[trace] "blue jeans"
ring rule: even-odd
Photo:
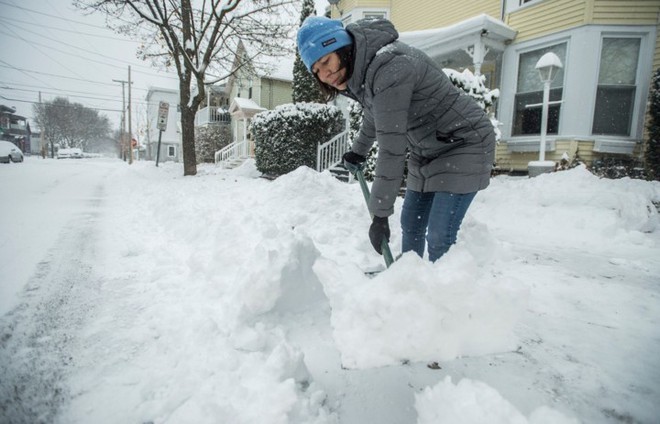
[[[401,219],[402,233],[402,252],[413,251],[423,258],[426,241],[428,242],[429,260],[433,262],[445,254],[456,241],[458,231],[468,208],[477,193],[455,194],[447,192],[418,192],[407,189],[402,209]]]

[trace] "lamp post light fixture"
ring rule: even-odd
[[[533,176],[552,171],[555,165],[552,161],[545,161],[547,126],[549,103],[549,96],[551,84],[563,66],[558,56],[552,52],[548,52],[539,59],[535,66],[539,73],[539,76],[544,86],[543,93],[539,156],[538,162],[533,161],[528,164],[529,175]]]

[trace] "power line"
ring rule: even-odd
[[[0,98],[7,100],[20,102],[24,103],[39,104],[39,102],[35,101],[31,101],[13,98],[10,98],[0,95]],[[90,109],[92,109],[101,111],[122,112],[122,110],[120,109],[109,109],[92,107],[84,106]],[[63,107],[63,105],[59,105],[57,106]],[[74,107],[74,105],[70,105],[70,107]]]
[[[0,81],[0,84],[5,84],[5,88],[11,88],[7,86],[18,86],[32,88],[45,93],[47,92],[45,87],[34,85],[15,82],[5,81]],[[84,95],[95,94],[88,91],[78,91],[74,90],[53,88],[52,90],[57,91],[61,93],[75,93]],[[134,88],[134,90],[140,90],[138,91],[148,92],[147,89],[138,88]],[[57,93],[52,93],[52,92],[48,94],[59,94]],[[110,97],[116,97],[114,96],[107,96]]]
[[[83,32],[67,29],[65,29],[33,22],[12,18],[8,18],[0,16],[0,21],[4,21],[6,23],[20,23],[26,25],[36,26],[42,28],[52,29],[58,31],[93,37],[106,39],[126,42],[129,43],[140,43],[134,40],[117,37],[113,37],[102,35],[90,33]]]
[[[49,58],[54,62],[58,64],[73,74],[81,77],[83,77],[75,72],[76,71],[71,70],[65,65],[61,63],[56,59],[52,57],[47,53],[42,51],[38,48],[36,46],[32,45],[32,47],[39,51],[40,53]],[[29,44],[29,42],[22,37],[20,35],[16,34],[17,37],[23,41]],[[15,31],[10,28],[8,29],[13,32],[13,31]]]
[[[48,76],[66,79],[85,82],[96,84],[110,86],[114,84],[95,81],[82,78],[77,78],[68,76],[52,74],[49,73],[25,69],[16,67],[0,59],[0,63],[3,63],[4,65],[0,65],[0,67],[15,69],[24,73],[31,73]]]
[[[99,100],[105,102],[122,102],[117,97],[111,95],[103,97],[89,96],[90,93],[86,92],[71,91],[65,90],[59,90],[59,93],[40,90],[31,90],[11,87],[6,85],[2,87],[0,84],[0,90],[4,89],[12,91],[18,91],[32,93],[49,94],[56,97],[77,98],[84,99]],[[132,100],[132,103],[137,106],[148,106],[150,103],[139,97]],[[138,89],[141,91],[149,91],[144,89]],[[25,84],[13,84],[16,85],[21,85],[26,86]],[[24,102],[31,102],[27,100],[24,100]],[[76,93],[83,93],[81,94],[74,94]]]
[[[5,89],[7,90],[18,91],[36,93],[50,94],[58,96],[63,95],[60,93],[55,93],[46,91],[36,90],[30,90],[17,88],[13,88],[8,86],[0,86],[0,89]],[[82,98],[98,100],[111,101],[116,102],[115,96],[98,97],[83,95],[75,95],[67,94],[67,96],[79,98]],[[66,93],[71,93],[67,91]]]
[[[0,0],[0,4],[37,14],[74,23],[94,28],[101,29],[108,29],[105,27],[91,24],[60,17],[42,12],[32,9],[16,5]]]
[[[122,66],[95,60],[62,50],[34,41],[25,39],[21,37],[1,32],[2,33],[10,37],[17,38],[31,45],[35,45],[44,47],[48,49],[95,63],[120,69],[124,69],[124,67]],[[137,66],[130,62],[112,58],[108,56],[100,54],[96,52],[88,50],[60,41],[55,41],[58,43],[84,52],[88,54],[92,54],[103,58],[112,60],[133,66]],[[151,73],[140,71],[136,71],[137,73],[145,75],[153,76],[153,73]],[[177,80],[178,82],[178,78],[167,76],[158,76],[162,78]],[[46,37],[42,35],[31,31],[24,30],[41,37]],[[136,65],[139,67],[150,70],[152,68]]]

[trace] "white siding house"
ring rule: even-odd
[[[159,162],[172,161],[179,162],[183,160],[180,124],[179,95],[177,90],[154,87],[150,87],[146,97],[147,108],[146,152],[148,160],[156,160],[157,158],[159,135],[161,140],[160,154],[158,158]],[[166,130],[161,135],[157,125],[159,106],[161,101],[169,103],[169,112]]]

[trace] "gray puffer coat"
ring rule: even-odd
[[[375,216],[387,217],[393,213],[393,207],[403,176],[407,148],[410,152],[408,171],[407,188],[419,192],[442,191],[456,193],[476,192],[488,186],[494,158],[495,134],[490,120],[478,104],[455,87],[439,66],[421,51],[398,41],[398,33],[388,20],[361,20],[345,28],[354,38],[354,68],[345,94],[361,103],[364,111],[363,124],[351,150],[365,157],[374,142],[378,139],[379,151],[369,208]]]

